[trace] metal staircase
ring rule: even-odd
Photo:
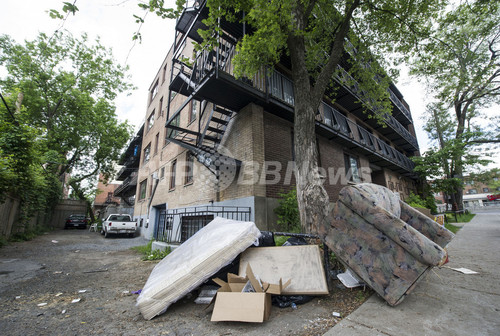
[[[213,105],[206,116],[208,103],[205,100],[202,104],[201,113],[199,117],[198,131],[178,126],[177,121],[179,117],[180,109],[166,122],[167,134],[169,141],[189,150],[194,154],[198,161],[208,168],[211,172],[218,176],[223,166],[239,166],[240,162],[220,152],[219,147],[230,121],[234,114],[234,112],[217,105]]]

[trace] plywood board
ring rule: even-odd
[[[250,263],[253,273],[263,281],[271,283],[278,283],[280,278],[284,281],[291,279],[290,285],[284,289],[282,294],[287,295],[296,295],[300,294],[309,295],[320,295],[329,294],[320,252],[318,245],[301,245],[299,246],[265,247],[250,248],[241,254],[240,261],[239,276],[246,276],[247,263]]]

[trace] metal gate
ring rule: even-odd
[[[155,226],[154,236],[155,240],[168,242],[172,240],[173,226],[173,220],[174,216],[167,214],[167,210],[161,210],[159,213],[156,228]]]
[[[181,221],[181,243],[184,242],[192,236],[199,230],[205,226],[214,219],[214,215],[200,215],[196,216],[182,216]]]
[[[180,208],[174,209],[160,210],[156,219],[156,224],[154,230],[154,239],[158,241],[162,241],[170,243],[181,243],[185,241],[206,225],[217,216],[229,219],[244,221],[249,221],[251,217],[251,207],[221,206],[203,206],[201,207]]]

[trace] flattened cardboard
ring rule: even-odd
[[[262,247],[249,248],[242,253],[240,259],[240,264],[239,275],[244,276],[247,274],[246,269],[248,264],[252,265],[253,274],[257,274],[264,281],[275,284],[279,284],[280,279],[292,279],[291,283],[287,287],[283,286],[282,295],[328,295],[328,289],[319,246],[315,245],[302,245],[300,246]]]

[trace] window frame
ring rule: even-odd
[[[175,190],[176,182],[176,175],[177,163],[177,159],[176,159],[172,161],[170,171],[170,177],[169,186],[169,190]]]
[[[184,185],[189,185],[193,183],[194,181],[194,175],[193,171],[194,167],[194,156],[189,150],[186,154],[186,158],[185,173]]]
[[[359,158],[349,153],[344,153],[344,164],[346,177],[349,177],[349,182],[354,183],[361,183],[360,169],[360,165]],[[352,170],[353,166],[353,163],[355,163],[355,172]]]
[[[138,194],[139,201],[146,199],[147,187],[147,180],[149,179],[145,178],[147,179],[142,180],[139,185],[139,196]]]
[[[151,158],[151,143],[150,143],[144,148],[143,153],[143,165],[147,163]]]

